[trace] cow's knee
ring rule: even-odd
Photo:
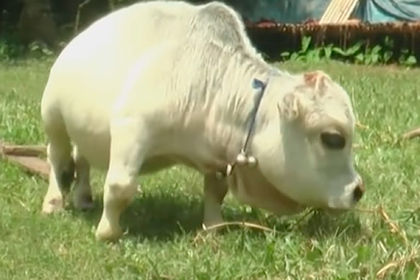
[[[203,227],[210,227],[219,224],[223,222],[222,209],[222,204],[225,197],[227,193],[228,189],[226,182],[223,178],[219,180],[214,174],[204,176],[204,210]]]
[[[43,201],[42,212],[48,214],[62,210],[64,206],[64,194],[68,192],[73,181],[75,168],[73,160],[71,156],[71,146],[67,139],[55,139],[49,142],[47,149],[47,159],[50,166],[49,182],[48,189]]]
[[[78,151],[77,147],[75,147],[74,154],[74,158],[76,174],[76,180],[74,189],[73,200],[74,204],[76,208],[81,210],[85,210],[93,208],[93,203],[92,192],[90,182],[90,165],[85,157]]]
[[[131,202],[136,194],[138,186],[135,181],[136,177],[135,174],[129,174],[123,169],[117,170],[110,170],[107,175],[106,181],[105,192],[106,195],[105,200],[109,199],[110,202]]]
[[[119,223],[119,219],[122,212],[133,200],[138,190],[138,186],[135,181],[141,167],[145,154],[145,147],[147,147],[147,136],[145,127],[142,127],[141,122],[128,122],[115,116],[111,122],[111,139],[110,160],[109,167],[104,188],[103,205],[104,206],[101,219],[96,232],[97,239],[102,240],[115,240],[119,238],[122,233]]]

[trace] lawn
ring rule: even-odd
[[[327,71],[347,89],[353,100],[362,127],[357,128],[355,155],[356,163],[365,180],[367,193],[357,210],[337,218],[315,213],[304,213],[298,216],[278,218],[264,212],[240,204],[229,195],[224,207],[224,216],[231,221],[247,221],[264,226],[266,229],[232,226],[215,235],[206,235],[201,232],[201,210],[202,180],[198,174],[179,167],[150,176],[140,178],[144,191],[123,215],[122,224],[128,233],[118,244],[98,243],[94,237],[94,230],[99,220],[102,207],[101,201],[104,173],[94,172],[93,183],[96,202],[95,210],[87,213],[75,211],[71,207],[61,214],[47,217],[41,215],[41,204],[48,184],[40,178],[23,173],[20,168],[0,160],[0,279],[120,279],[299,279],[418,279],[420,264],[420,211],[415,212],[420,206],[420,156],[416,155],[420,148],[419,140],[399,141],[399,135],[420,124],[420,70],[407,70],[396,68],[355,66],[337,63],[326,63],[311,65],[287,63],[280,66],[293,71],[318,68]],[[0,64],[0,139],[16,143],[36,144],[44,142],[39,113],[40,99],[52,60],[23,62],[16,64]]]

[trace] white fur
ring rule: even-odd
[[[238,14],[225,4],[214,2],[203,5],[193,5],[178,1],[153,1],[134,4],[103,17],[73,39],[62,52],[53,66],[42,98],[42,118],[49,141],[48,160],[52,166],[49,188],[44,200],[43,212],[51,213],[62,209],[65,183],[61,178],[63,174],[72,174],[72,161],[76,170],[75,205],[80,208],[91,207],[91,194],[89,182],[89,165],[107,171],[104,193],[104,210],[96,232],[97,239],[112,240],[122,235],[119,220],[120,213],[131,201],[136,191],[135,179],[138,175],[157,171],[175,164],[184,164],[202,173],[205,179],[204,212],[204,225],[209,226],[222,222],[221,205],[229,187],[238,198],[247,203],[281,214],[294,213],[308,207],[350,209],[353,205],[352,192],[362,181],[353,168],[351,150],[354,127],[354,117],[347,93],[323,72],[295,74],[279,71],[275,74],[269,74],[273,70],[252,47]],[[256,78],[268,83],[259,110],[249,151],[259,162],[254,168],[238,164],[230,178],[218,180],[215,174],[234,161],[244,142],[248,128],[247,121],[255,103],[252,81]],[[341,129],[347,140],[346,148],[339,151],[325,150],[319,139],[320,132],[332,126]],[[315,77],[315,85],[308,82],[307,75]],[[75,156],[71,156],[71,141],[75,147]]]

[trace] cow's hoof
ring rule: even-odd
[[[107,226],[101,226],[101,223],[95,233],[96,240],[106,242],[116,242],[121,237],[123,233],[120,227],[113,229],[111,227]]]
[[[89,195],[80,197],[74,199],[74,205],[76,209],[83,211],[90,210],[94,208],[94,203],[92,197]]]
[[[64,203],[62,199],[56,198],[44,202],[42,208],[42,213],[48,215],[50,214],[59,212],[63,210],[64,208]]]

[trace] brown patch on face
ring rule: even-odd
[[[324,88],[326,86],[326,82],[329,78],[327,74],[321,71],[310,71],[312,72],[307,72],[303,74],[304,78],[304,82],[306,86],[317,89],[317,90],[320,89]]]

